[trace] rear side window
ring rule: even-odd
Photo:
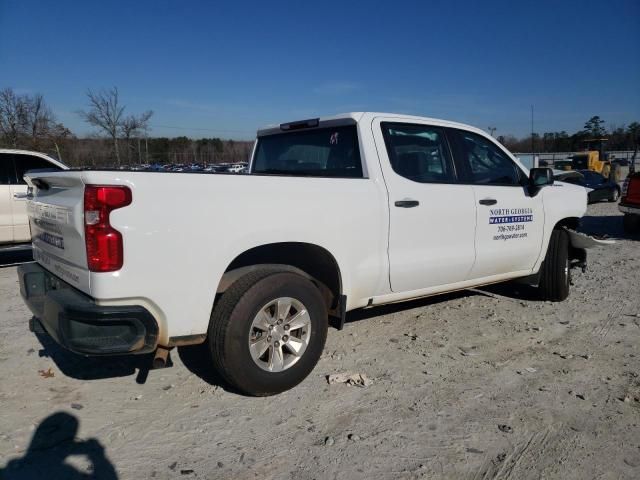
[[[16,180],[15,171],[13,163],[13,155],[5,153],[0,153],[0,185],[4,185],[15,184]]]
[[[489,140],[477,134],[462,130],[450,129],[454,155],[461,179],[465,183],[484,185],[522,185],[524,174],[517,166],[513,160],[506,155],[499,147]]]
[[[443,130],[440,128],[426,125],[383,122],[381,125],[392,169],[399,175],[416,182],[423,183],[449,183],[455,180],[449,149]]]
[[[44,169],[55,170],[60,170],[60,168],[44,159],[36,156],[20,154],[14,155],[16,172],[18,183],[23,184],[27,183],[22,179],[25,173],[30,170]]]
[[[356,125],[327,128],[323,128],[286,133],[264,136],[259,138],[253,165],[252,173],[300,176],[339,177],[359,178],[363,176]]]

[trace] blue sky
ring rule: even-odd
[[[248,140],[261,125],[348,111],[372,110],[409,113],[466,122],[484,129],[495,125],[497,134],[526,135],[530,128],[530,104],[535,105],[535,131],[578,130],[590,116],[598,114],[612,126],[640,120],[640,0],[577,1],[364,1],[219,2],[205,1],[64,1],[0,0],[0,88],[9,87],[25,93],[41,92],[62,122],[80,136],[90,132],[75,112],[86,107],[85,90],[117,86],[130,113],[153,109],[153,135],[220,136]]]

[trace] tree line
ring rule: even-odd
[[[172,138],[151,136],[150,121],[154,113],[151,109],[138,114],[128,113],[117,88],[87,91],[87,108],[76,112],[95,132],[83,138],[77,136],[62,124],[40,94],[19,94],[9,87],[0,91],[0,147],[41,151],[56,157],[71,166],[123,166],[146,163],[175,164],[197,163],[202,164],[243,162],[247,160],[251,152],[253,142],[214,138],[194,139],[182,136]],[[585,124],[583,129],[571,134],[565,131],[538,133],[521,138],[510,135],[500,135],[496,138],[511,151],[522,153],[531,151],[532,147],[536,153],[581,151],[585,146],[585,139],[607,138],[606,150],[634,150],[639,147],[640,123],[606,127],[606,122],[598,116],[592,116]],[[491,128],[491,133],[495,135],[495,129]]]
[[[583,129],[571,134],[565,131],[546,132],[541,135],[537,133],[519,139],[511,135],[497,136],[498,140],[512,152],[531,153],[532,147],[536,153],[571,152],[585,150],[585,140],[607,138],[605,149],[611,151],[637,150],[640,139],[640,122],[633,122],[628,125],[611,126],[607,129],[604,120],[598,116],[593,116],[584,124]]]
[[[54,156],[70,166],[106,166],[115,167],[147,163],[174,164],[198,163],[202,164],[247,162],[254,142],[216,138],[191,139],[185,136],[171,138],[151,136],[150,120],[154,112],[150,110],[137,114],[127,113],[126,106],[122,103],[119,90],[115,88],[86,92],[88,108],[76,112],[95,132],[83,138],[75,135],[59,121],[41,94],[19,94],[9,87],[0,91],[0,148],[35,150]]]

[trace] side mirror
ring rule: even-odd
[[[533,187],[541,187],[549,185],[553,185],[554,181],[552,169],[548,168],[540,167],[542,168],[534,168],[530,169],[529,180],[529,185]]]
[[[553,185],[554,181],[553,172],[551,168],[546,168],[543,167],[539,168],[534,168],[530,169],[529,178],[529,191],[532,196],[537,194],[540,189],[545,186]]]

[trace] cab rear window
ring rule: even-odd
[[[261,174],[326,177],[362,178],[363,172],[358,142],[356,125],[299,131],[265,136],[259,138],[253,164],[252,173]]]

